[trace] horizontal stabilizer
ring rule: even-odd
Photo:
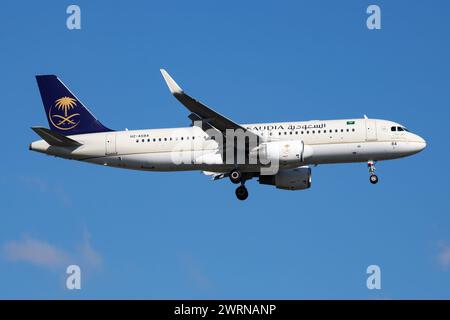
[[[54,146],[69,147],[77,147],[81,145],[82,144],[77,141],[69,138],[65,136],[43,127],[32,127],[33,132],[34,131],[44,140],[50,145]]]

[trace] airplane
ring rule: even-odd
[[[375,171],[375,162],[406,157],[422,151],[427,145],[425,140],[399,123],[387,120],[365,118],[246,124],[240,124],[222,115],[188,95],[165,70],[161,68],[162,75],[172,95],[189,110],[190,127],[134,130],[115,131],[103,125],[66,86],[56,75],[37,75],[36,79],[50,128],[36,126],[31,129],[43,139],[29,144],[30,150],[53,156],[112,167],[148,171],[177,171],[198,170],[216,180],[227,177],[238,186],[235,193],[239,200],[246,200],[249,193],[244,183],[253,178],[258,178],[259,183],[286,190],[303,190],[311,187],[311,167],[324,164],[367,162],[370,181],[374,185],[379,181]]]

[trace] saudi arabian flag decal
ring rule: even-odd
[[[354,125],[355,123],[355,121],[347,121],[347,125]]]

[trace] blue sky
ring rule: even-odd
[[[327,1],[168,1],[126,1],[119,3],[95,1],[75,1],[81,8],[82,29],[70,31],[66,28],[66,1],[4,1],[0,15],[1,63],[0,98],[3,144],[0,213],[0,298],[360,298],[365,299],[450,298],[450,256],[449,173],[448,124],[450,113],[450,33],[448,1]],[[362,117],[384,118],[399,122],[428,140],[427,150],[407,159],[379,163],[376,169],[381,181],[375,187],[369,183],[366,164],[333,165],[313,167],[313,187],[307,191],[287,192],[249,182],[250,198],[242,203],[235,199],[234,186],[227,180],[213,182],[198,172],[172,173],[149,173],[113,169],[49,157],[28,151],[28,144],[38,137],[28,128],[47,124],[34,75],[56,73],[105,125],[115,129],[172,127],[188,125],[187,111],[171,96],[158,70],[164,66],[187,92],[240,123]],[[65,267],[74,262],[82,267],[82,290],[65,290]],[[365,27],[367,5],[378,4],[382,11],[382,30],[370,31]],[[382,267],[382,290],[366,289],[366,268],[373,263]]]

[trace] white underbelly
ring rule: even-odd
[[[134,154],[107,156],[99,158],[92,158],[84,161],[109,166],[129,169],[155,171],[178,171],[195,170],[218,171],[228,171],[236,166],[233,164],[226,164],[218,150],[185,150],[187,151],[163,152],[154,152]],[[399,152],[399,147],[393,146],[392,142],[385,142],[334,143],[310,145],[313,149],[313,156],[303,165],[314,164],[365,162],[372,160],[382,160],[393,159],[406,156]],[[254,172],[259,171],[260,166],[256,164],[248,164],[244,165],[239,165],[242,171],[249,171]]]
[[[327,144],[322,144],[312,145],[314,152],[309,164],[339,163],[352,162],[365,162],[371,160],[385,160],[398,158],[404,156],[397,152],[390,141],[382,142],[375,141],[373,142],[345,143]]]

